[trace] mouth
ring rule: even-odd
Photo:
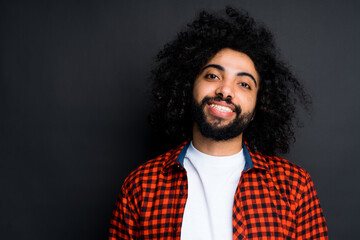
[[[232,104],[225,102],[226,101],[209,100],[207,103],[209,106],[221,112],[222,112],[226,113],[235,112],[235,106]]]
[[[216,109],[221,112],[227,113],[234,112],[230,107],[223,106],[219,105],[212,103],[214,104],[209,104],[209,106]]]
[[[221,119],[228,119],[233,118],[234,114],[236,113],[235,106],[224,101],[209,100],[206,105],[207,105],[211,115],[214,117]]]

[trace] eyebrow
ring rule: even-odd
[[[219,70],[224,72],[225,71],[224,67],[220,66],[222,65],[214,64],[209,64],[202,68],[201,72],[203,72],[205,69],[210,68],[215,68]],[[256,87],[257,87],[257,83],[254,77],[250,74],[246,72],[240,72],[235,75],[240,76],[247,76],[252,79]]]

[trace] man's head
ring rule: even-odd
[[[290,142],[294,139],[293,122],[295,115],[295,103],[297,99],[306,105],[307,101],[307,96],[301,85],[281,60],[275,47],[272,35],[265,27],[255,22],[246,12],[238,11],[232,8],[226,8],[226,14],[211,14],[203,11],[183,32],[179,33],[175,40],[167,44],[157,57],[158,65],[153,71],[153,80],[154,110],[151,116],[152,123],[170,136],[169,140],[177,143],[191,137],[194,122],[204,136],[220,140],[225,140],[238,135],[243,132],[243,137],[251,150],[259,150],[264,153],[272,155],[278,152],[287,152]],[[240,88],[235,88],[235,83],[239,83]],[[217,78],[224,80],[216,83]]]
[[[218,141],[228,140],[239,136],[246,128],[254,116],[258,87],[259,78],[252,60],[245,54],[227,48],[221,50],[205,64],[196,78],[193,85],[192,114],[195,122],[194,131],[199,131],[203,136]]]

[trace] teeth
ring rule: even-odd
[[[210,106],[222,112],[234,112],[229,108],[227,107],[214,104],[210,104]]]

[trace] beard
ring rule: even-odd
[[[204,137],[212,139],[216,141],[225,141],[236,137],[240,135],[244,131],[251,121],[254,115],[254,111],[246,113],[241,114],[242,110],[240,106],[233,104],[230,99],[225,99],[225,100],[220,97],[205,97],[200,104],[193,100],[192,101],[192,114],[194,122],[196,123],[200,132]],[[229,123],[225,125],[221,125],[224,119],[220,118],[215,118],[215,120],[211,123],[207,120],[205,114],[204,109],[209,100],[224,101],[234,106],[236,115],[234,120]]]

